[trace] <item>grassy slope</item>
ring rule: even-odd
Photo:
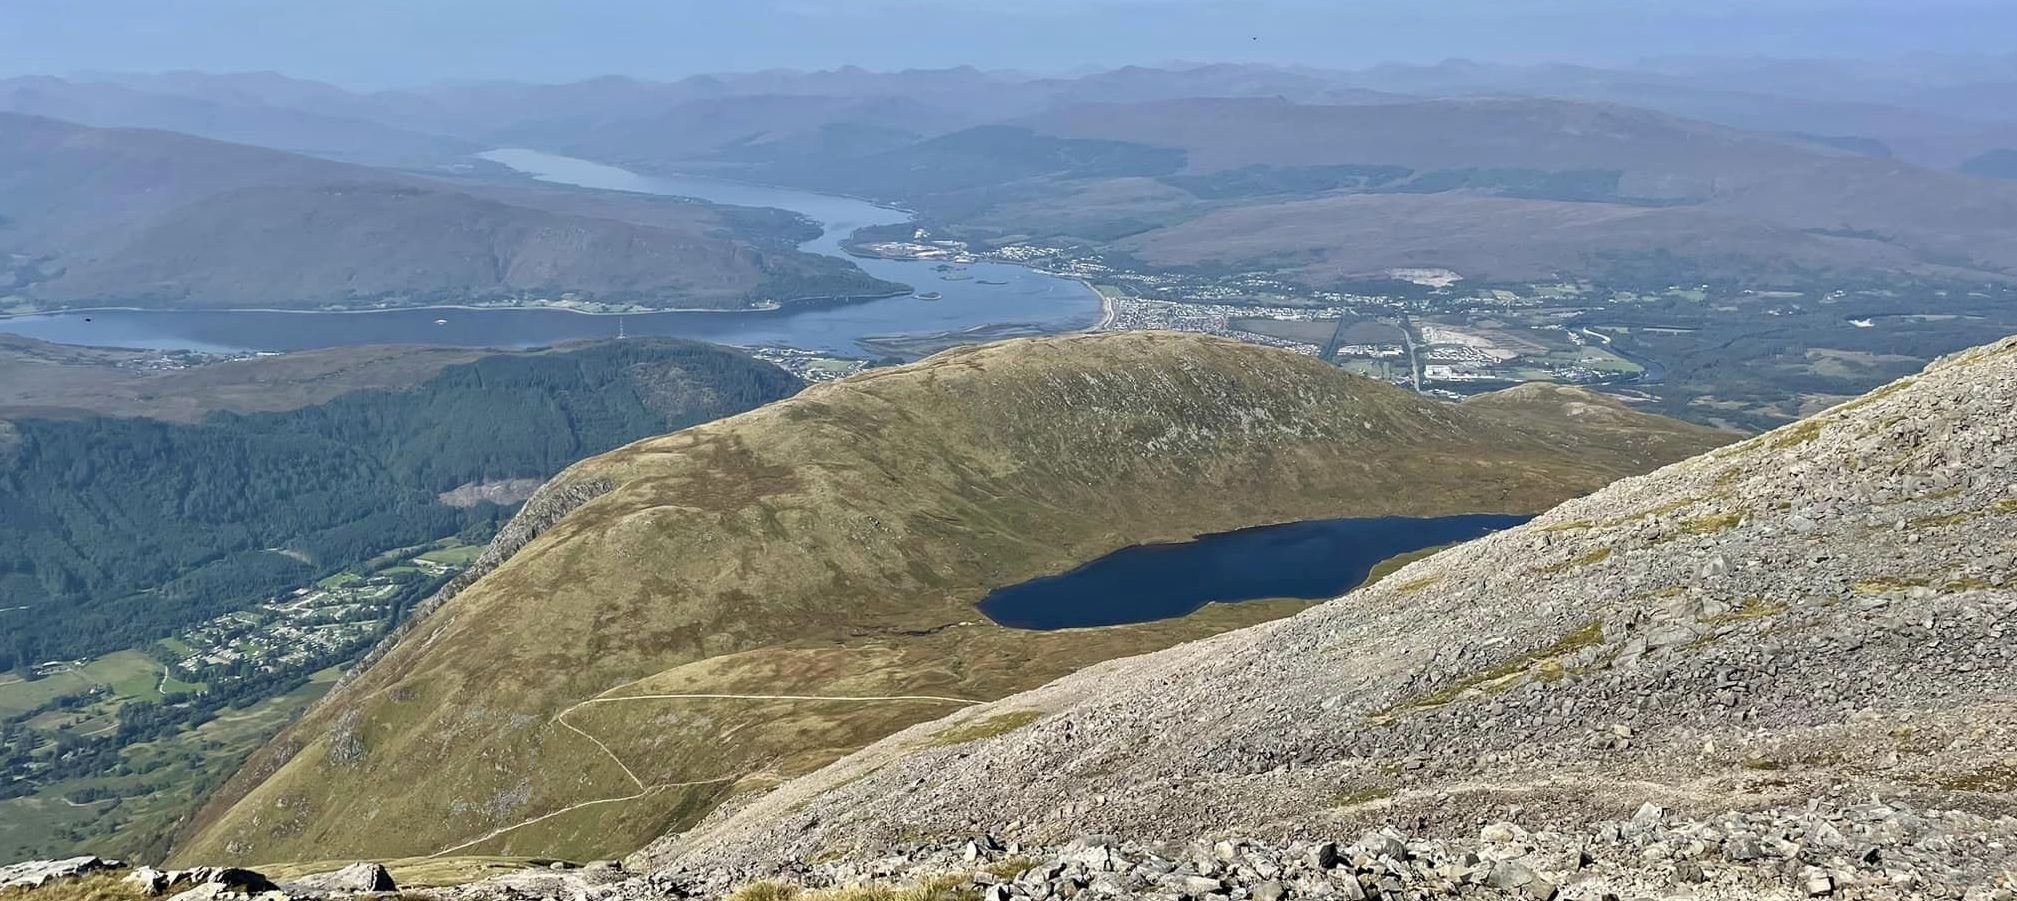
[[[592,696],[682,692],[997,697],[1101,659],[1136,653],[1290,612],[1294,603],[1210,608],[1182,621],[1035,635],[990,627],[971,607],[990,588],[1061,570],[1124,546],[1272,522],[1335,516],[1539,510],[1614,479],[1725,441],[1730,436],[1623,411],[1581,392],[1533,393],[1508,401],[1445,405],[1290,354],[1193,335],[1132,334],[1018,341],[957,351],[831,384],[748,414],[631,445],[572,467],[560,480],[612,484],[412,632],[402,645],[257,755],[186,833],[177,858],[207,861],[426,854],[582,801],[636,794],[636,784],[582,735],[553,722],[554,715]],[[936,704],[666,700],[589,705],[569,715],[653,786],[642,798],[558,816],[457,853],[587,856],[625,851],[735,794],[811,768],[892,729],[947,712]]]

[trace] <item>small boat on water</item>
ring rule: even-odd
[[[935,301],[940,300],[943,296],[941,292],[932,291],[934,292],[924,292],[913,295],[921,301]]]
[[[447,324],[447,320],[442,318],[437,318],[434,322],[435,325],[440,326]]]

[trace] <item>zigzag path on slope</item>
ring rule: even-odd
[[[673,693],[619,696],[615,697],[599,696],[581,701],[555,715],[554,722],[588,740],[621,769],[638,789],[635,793],[581,802],[489,832],[479,837],[435,852],[427,857],[437,858],[470,848],[517,830],[592,806],[637,800],[656,790],[731,781],[750,774],[736,774],[710,779],[647,785],[619,756],[597,737],[567,721],[566,716],[586,705],[648,700],[769,700],[837,702],[921,702],[948,703],[969,706],[985,702],[981,700],[927,695],[855,696],[706,693]]]

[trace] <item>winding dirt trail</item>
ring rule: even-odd
[[[985,702],[977,699],[924,695],[852,696],[773,694],[684,693],[610,696],[606,693],[578,702],[557,713],[553,718],[553,722],[588,740],[621,769],[638,790],[630,794],[581,802],[517,823],[494,830],[476,838],[432,853],[428,858],[438,858],[479,845],[508,833],[586,808],[637,800],[657,790],[720,783],[742,778],[745,774],[735,774],[712,779],[673,783],[647,784],[615,753],[601,739],[567,721],[568,715],[588,705],[653,700],[752,700],[828,702],[895,703],[943,703],[969,706]],[[632,682],[609,690],[617,692]]]

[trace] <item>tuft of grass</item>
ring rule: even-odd
[[[1002,713],[950,727],[933,734],[931,743],[935,746],[950,746],[968,743],[1001,735],[1032,723],[1044,715],[1042,711],[1032,710],[1017,710]]]
[[[1603,562],[1612,556],[1613,550],[1609,547],[1600,547],[1565,561],[1550,565],[1540,570],[1544,574],[1555,574]]]
[[[1396,591],[1403,594],[1411,594],[1427,588],[1442,580],[1442,575],[1432,575],[1406,581],[1395,586]]]
[[[127,870],[97,872],[70,879],[58,879],[35,888],[0,891],[0,899],[7,901],[134,901],[146,897],[132,885],[123,881]]]
[[[1855,592],[1862,594],[1878,594],[1929,586],[1928,580],[1917,578],[1889,577],[1881,577],[1855,583],[1852,587]]]
[[[764,880],[747,884],[737,889],[729,895],[727,901],[791,901],[801,894],[801,889],[795,885],[773,880]]]
[[[1753,596],[1745,598],[1729,611],[1707,619],[1710,624],[1720,624],[1772,617],[1788,611],[1788,604],[1772,602],[1762,597]]]
[[[1676,512],[1700,502],[1698,498],[1684,497],[1655,506],[1617,519],[1611,524],[1618,525],[1629,524],[1650,518]]]
[[[1451,703],[1473,689],[1488,693],[1496,693],[1508,690],[1523,676],[1550,663],[1554,664],[1553,672],[1541,675],[1546,681],[1555,682],[1566,676],[1566,671],[1556,659],[1599,644],[1603,641],[1602,620],[1593,620],[1545,647],[1514,658],[1492,668],[1462,677],[1444,687],[1373,714],[1370,718],[1377,722],[1384,722],[1403,713],[1437,708]]]
[[[1392,788],[1385,786],[1365,786],[1345,790],[1334,796],[1331,803],[1331,807],[1353,807],[1391,798],[1394,793]]]
[[[2000,513],[2017,513],[2017,497],[2011,497],[1999,500],[1992,504],[1990,508],[1993,512]]]
[[[1575,520],[1566,522],[1552,524],[1541,527],[1537,530],[1544,532],[1552,532],[1593,529],[1597,524],[1589,520]]]
[[[1782,450],[1797,447],[1811,442],[1818,438],[1826,423],[1818,419],[1808,419],[1787,427],[1774,434],[1769,447],[1774,450]]]
[[[2017,757],[1997,763],[1989,764],[1968,772],[1941,777],[1935,781],[1939,786],[1948,790],[2004,794],[2017,793]]]
[[[1730,512],[1691,519],[1684,523],[1679,530],[1680,534],[1695,536],[1715,534],[1735,528],[1742,523],[1744,517],[1741,512]]]
[[[881,885],[850,886],[806,893],[800,896],[801,901],[979,901],[981,891],[965,877],[948,874],[899,888]]]
[[[1357,588],[1361,589],[1369,587],[1385,579],[1413,562],[1430,557],[1441,551],[1456,546],[1452,543],[1435,546],[1391,557],[1381,561],[1372,568],[1366,578]]]

